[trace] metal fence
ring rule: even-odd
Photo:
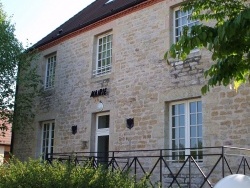
[[[189,152],[184,152],[192,154],[176,155],[176,150],[170,149],[141,150],[123,151],[110,151],[107,153],[88,152],[60,153],[47,154],[46,158],[50,163],[54,160],[65,161],[70,161],[75,163],[75,165],[82,165],[87,162],[91,162],[92,166],[95,168],[101,165],[113,171],[116,170],[120,170],[124,172],[129,172],[137,180],[143,178],[148,178],[150,183],[152,186],[171,187],[191,188],[202,187],[213,187],[215,183],[225,176],[232,174],[243,174],[250,175],[250,169],[249,163],[250,153],[250,149],[234,147],[223,146],[221,147],[186,148],[185,151],[191,151],[196,150],[203,151],[196,154]]]

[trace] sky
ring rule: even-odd
[[[24,47],[30,46],[34,44],[40,40],[59,26],[72,17],[84,8],[96,0],[0,0],[3,6],[3,9],[7,14],[10,18],[12,23],[15,24],[15,30],[16,28],[15,34],[18,40],[23,43]]]

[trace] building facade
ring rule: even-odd
[[[164,53],[169,49],[170,45],[178,40],[182,26],[187,25],[197,24],[198,22],[188,20],[188,12],[179,11],[181,0],[146,0],[130,1],[115,0],[111,1],[103,0],[97,0],[82,11],[33,46],[39,50],[39,58],[35,63],[38,67],[38,73],[43,79],[43,94],[34,104],[35,116],[33,128],[29,128],[21,134],[15,133],[13,145],[13,153],[23,161],[29,157],[45,157],[45,153],[84,152],[124,151],[133,150],[168,149],[179,149],[171,151],[174,160],[180,160],[182,155],[193,154],[199,159],[200,149],[191,150],[186,148],[216,147],[226,145],[244,148],[248,148],[250,143],[250,90],[248,84],[241,86],[237,92],[226,87],[215,87],[205,95],[201,95],[201,88],[206,82],[202,73],[213,63],[207,50],[193,50],[185,62],[175,60],[169,66],[163,58]]]

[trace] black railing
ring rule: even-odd
[[[224,146],[220,147],[189,148],[184,148],[187,152],[195,150],[202,151],[202,155],[187,154],[185,155],[172,155],[177,150],[169,149],[145,150],[121,151],[109,151],[107,160],[103,160],[97,152],[89,152],[59,153],[47,154],[46,159],[50,162],[56,159],[60,161],[73,161],[77,166],[90,161],[93,167],[98,167],[100,164],[107,167],[113,171],[118,169],[124,172],[128,171],[134,176],[136,180],[146,176],[149,180],[152,186],[159,184],[163,187],[187,187],[191,188],[208,186],[206,187],[213,187],[216,182],[227,175],[234,174],[250,174],[249,157],[250,159],[250,149]]]

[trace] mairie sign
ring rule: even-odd
[[[105,88],[101,89],[92,91],[90,97],[95,97],[107,95],[107,88]]]

